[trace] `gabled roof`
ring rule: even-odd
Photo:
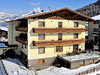
[[[27,19],[39,19],[37,18],[42,19],[48,18],[54,16],[59,16],[65,18],[63,19],[74,20],[78,20],[91,21],[95,21],[95,20],[89,17],[79,13],[70,9],[66,8],[60,8],[62,9],[58,9],[46,12],[42,12],[38,14],[34,14],[30,16],[24,17],[20,19],[16,19],[16,20]],[[12,19],[12,21],[13,21],[13,20]]]

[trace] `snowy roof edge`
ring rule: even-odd
[[[58,9],[45,12],[38,13],[25,16],[19,18],[13,19],[12,19],[6,22],[14,21],[22,19],[27,19],[31,17],[35,17],[45,15],[49,13],[52,13],[63,10],[66,10],[70,12],[78,15],[92,21],[96,21],[94,19],[85,15],[79,13],[68,8],[62,8]]]

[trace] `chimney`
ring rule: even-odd
[[[49,8],[48,6],[50,12],[52,9],[49,5]]]

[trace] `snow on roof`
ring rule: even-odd
[[[32,17],[37,17],[41,15],[42,16],[50,13],[54,13],[59,11],[66,10],[70,12],[71,13],[77,14],[77,15],[82,17],[83,18],[87,20],[94,21],[95,21],[95,20],[89,17],[79,13],[68,8],[62,8],[58,9],[49,11],[41,12],[34,12],[36,13],[32,12],[32,11],[21,15],[13,17],[13,18],[6,21],[10,21],[23,19],[26,19]]]
[[[18,59],[14,59],[8,58],[7,59],[3,59],[3,62],[6,69],[9,75],[27,75],[25,74],[30,75],[37,75],[35,74],[40,75],[74,75],[80,72],[81,72],[85,71],[89,69],[97,66],[100,65],[100,62],[96,64],[92,64],[80,67],[81,68],[74,69],[70,69],[62,67],[59,68],[52,66],[44,69],[38,70],[37,71],[33,69],[34,70],[30,70],[24,67],[24,66]],[[95,74],[89,74],[92,75],[97,75]],[[2,66],[1,64],[0,67]]]
[[[33,69],[31,70],[27,69],[18,59],[6,58],[8,59],[3,59],[3,62],[8,74],[9,75],[36,75]]]
[[[63,67],[59,68],[55,67],[51,67],[37,71],[37,75],[75,75],[80,72],[81,72],[88,70],[90,68],[94,67],[100,64],[100,63],[96,63],[98,64],[92,64],[80,67],[81,68],[73,69],[68,69]],[[91,73],[90,75],[92,75]],[[96,75],[96,74],[95,73],[95,75]]]
[[[100,15],[99,15],[92,17],[92,18],[96,20],[100,20]]]
[[[72,56],[60,56],[63,58],[68,61],[72,62],[73,61],[82,60],[92,58],[96,58],[100,57],[98,54],[94,54],[86,53],[88,54],[84,54]]]
[[[0,27],[1,30],[8,31],[8,28],[6,27]]]

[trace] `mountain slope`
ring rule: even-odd
[[[8,27],[8,25],[6,21],[10,19],[16,15],[6,13],[4,12],[0,12],[0,27]]]
[[[90,4],[81,8],[76,10],[78,12],[85,15],[92,17],[100,14],[100,0],[97,1],[97,2]]]
[[[29,16],[36,14],[41,13],[41,12],[40,8],[34,8],[34,9],[30,11],[20,15],[16,15],[10,14],[4,12],[0,12],[0,27],[8,27],[8,23],[5,21],[8,21],[18,19]]]

